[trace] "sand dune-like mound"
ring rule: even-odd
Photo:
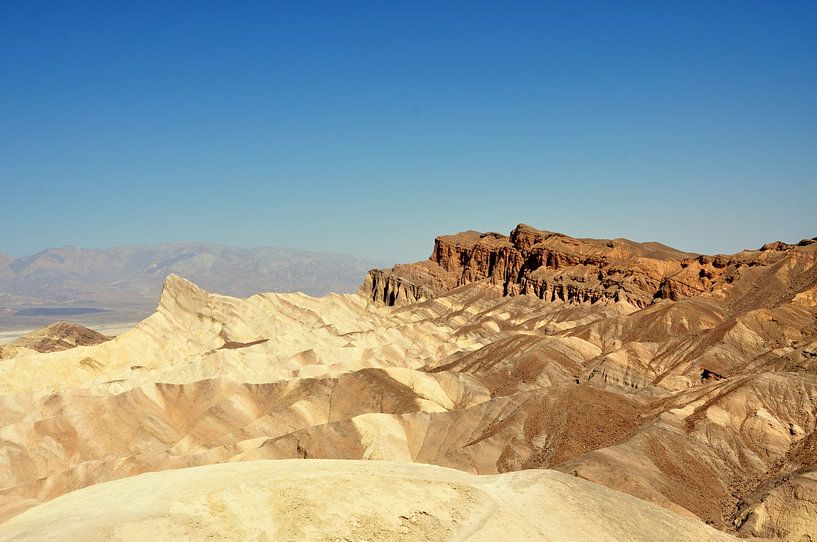
[[[733,538],[691,519],[648,504],[637,499],[554,471],[538,470],[489,476],[476,476],[434,466],[407,463],[321,460],[295,461],[259,461],[213,465],[148,474],[91,487],[63,496],[20,515],[1,526],[0,540],[19,541],[62,540],[66,541],[209,540],[410,540],[421,541],[484,540],[600,541],[635,542],[729,540]]]
[[[471,232],[438,238],[429,261],[371,272],[359,294],[324,296],[264,293],[243,300],[211,293],[174,274],[167,278],[157,311],[130,331],[106,342],[46,353],[26,351],[0,363],[0,519],[0,534],[23,512],[32,519],[53,499],[102,483],[155,471],[156,481],[183,468],[271,459],[374,460],[433,464],[477,476],[547,468],[605,486],[730,533],[799,542],[817,538],[817,245],[808,239],[796,245],[776,243],[732,255],[704,256],[686,254],[655,243],[577,239],[520,226],[509,236]],[[531,512],[545,513],[547,506],[536,504]],[[352,492],[349,507],[362,497]]]
[[[108,337],[96,331],[75,323],[61,321],[27,333],[4,345],[0,346],[0,359],[20,356],[25,354],[55,352],[69,349],[79,346],[86,346],[99,344],[108,340]]]

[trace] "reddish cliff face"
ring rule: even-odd
[[[541,231],[520,223],[509,235],[470,231],[436,238],[432,254],[427,261],[369,272],[363,290],[375,301],[390,305],[400,305],[426,299],[457,287],[476,282],[498,286],[504,295],[532,295],[544,300],[574,303],[626,302],[640,308],[663,298],[676,300],[700,294],[733,283],[744,268],[772,263],[795,245],[772,243],[757,251],[747,251],[728,256],[700,256],[679,251],[657,243],[638,243],[622,239],[611,240],[579,239],[548,231]],[[815,242],[805,239],[801,244]]]

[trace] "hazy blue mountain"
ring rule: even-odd
[[[176,273],[214,292],[243,297],[265,291],[288,292],[299,291],[314,295],[336,292],[342,293],[355,291],[370,268],[383,266],[384,262],[371,261],[351,256],[272,247],[248,249],[215,245],[190,243],[149,246],[129,246],[103,250],[70,247],[50,248],[29,256],[16,258],[0,253],[0,315],[10,315],[19,310],[34,307],[85,307],[115,311],[135,310],[143,314],[157,305],[164,279],[170,273]],[[25,311],[19,316],[30,315],[32,311]]]

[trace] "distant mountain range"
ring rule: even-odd
[[[7,324],[10,317],[36,316],[41,317],[61,316],[60,310],[73,317],[79,313],[91,314],[100,310],[151,312],[158,300],[164,280],[168,274],[175,273],[188,278],[215,292],[242,297],[265,291],[288,292],[300,291],[312,295],[322,295],[329,292],[350,292],[357,289],[369,269],[382,266],[383,262],[371,261],[347,255],[320,253],[287,248],[242,248],[205,244],[190,243],[149,246],[130,246],[101,250],[72,247],[50,248],[29,256],[16,258],[0,253],[0,325]]]

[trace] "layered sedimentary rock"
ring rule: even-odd
[[[4,345],[0,346],[0,359],[13,357],[28,353],[44,353],[65,350],[79,346],[95,345],[110,340],[107,336],[81,325],[69,322],[57,322],[27,333]]]
[[[599,301],[624,301],[642,309],[658,298],[678,300],[716,289],[735,280],[743,267],[771,265],[781,258],[781,254],[796,246],[783,243],[768,244],[758,251],[747,251],[731,256],[709,256],[688,254],[657,243],[637,243],[623,239],[608,240],[578,239],[520,224],[508,235],[470,231],[436,238],[432,254],[427,261],[370,271],[363,288],[371,299],[389,305],[398,305],[427,298],[466,284],[481,282],[501,287],[504,295],[531,295],[545,300],[575,303],[593,303]],[[804,239],[799,246],[806,246],[817,241]]]
[[[698,530],[704,522],[733,534],[801,542],[817,532],[817,243],[779,244],[726,256],[687,255],[659,245],[579,240],[520,227],[508,238],[471,233],[438,240],[432,260],[370,275],[361,294],[314,298],[300,294],[259,294],[244,300],[212,294],[175,275],[167,279],[157,311],[131,331],[101,344],[48,353],[29,352],[0,362],[0,520],[0,537],[18,532],[16,525],[39,525],[39,518],[69,517],[78,500],[51,500],[89,486],[153,471],[158,486],[164,471],[203,465],[272,459],[360,459],[428,463],[482,476],[528,469],[554,470],[625,493],[691,519]],[[565,297],[525,295],[537,279],[545,290],[565,285]],[[634,540],[655,534],[629,523]],[[536,499],[525,504],[535,516],[546,512]],[[606,492],[614,507],[631,502]],[[351,507],[366,504],[347,494]],[[614,278],[605,285],[598,273]]]

